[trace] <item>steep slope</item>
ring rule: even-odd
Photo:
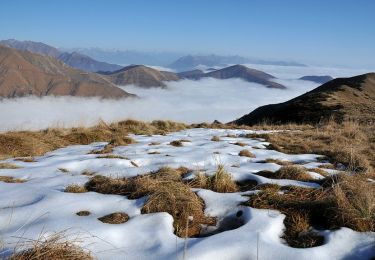
[[[122,68],[121,70],[115,71],[111,73],[106,72],[101,74],[106,75],[107,79],[117,85],[129,85],[131,84],[146,88],[153,87],[166,87],[165,81],[176,81],[180,79],[175,73],[169,72],[160,71],[141,65],[132,65]]]
[[[304,123],[317,123],[322,120],[333,118],[338,121],[346,119],[353,119],[361,121],[367,121],[374,122],[375,118],[375,73],[370,73],[348,78],[338,78],[326,83],[311,91],[286,102],[277,104],[263,106],[256,109],[252,112],[232,122],[238,124],[252,125],[266,121],[273,123],[285,123],[289,122]]]
[[[88,56],[75,52],[69,53],[65,52],[58,56],[58,59],[72,67],[91,72],[104,71],[114,71],[118,70],[122,68],[122,66],[114,64],[111,64],[104,62],[97,61]]]
[[[332,77],[328,75],[322,76],[310,75],[312,76],[304,76],[298,79],[302,80],[311,81],[316,83],[323,84],[332,80],[334,79]]]
[[[65,96],[65,95],[89,97],[94,96],[105,98],[118,98],[134,96],[117,87],[105,79],[98,75],[81,71],[70,67],[59,61],[54,58],[17,50],[8,47],[0,46],[0,97],[5,97],[9,98],[30,95],[42,96],[49,95]]]
[[[4,40],[0,41],[0,45],[2,45],[8,47],[17,49],[23,51],[27,51],[47,56],[49,56],[57,58],[61,53],[58,49],[48,45],[40,42],[26,41],[20,41],[13,39],[7,39],[9,40]]]
[[[270,81],[275,78],[271,75],[258,70],[252,69],[242,65],[235,65],[228,67],[222,69],[213,71],[205,74],[204,77],[210,77],[219,79],[240,78],[246,81],[260,84],[264,85],[269,88],[285,89],[286,87],[278,83]]]

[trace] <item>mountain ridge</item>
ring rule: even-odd
[[[236,124],[252,125],[264,122],[273,123],[311,123],[315,124],[321,121],[333,119],[337,121],[341,121],[349,119],[374,122],[375,118],[375,73],[369,73],[347,78],[338,78],[330,81],[304,94],[283,103],[273,104],[259,107],[248,114],[232,122]]]
[[[117,87],[102,77],[96,74],[86,72],[72,68],[50,56],[44,56],[26,51],[22,51],[0,45],[0,58],[1,62],[0,71],[0,96],[4,98],[12,98],[32,95],[39,96],[55,95],[56,96],[76,96],[87,97],[116,98],[133,97],[135,96]]]

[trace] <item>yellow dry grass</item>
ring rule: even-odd
[[[93,258],[89,252],[85,250],[70,242],[65,241],[61,234],[55,234],[46,239],[44,238],[40,238],[36,240],[29,240],[17,244],[15,251],[9,258],[11,260],[68,260],[92,260]]]
[[[141,211],[143,213],[168,212],[174,219],[175,233],[179,236],[183,237],[187,234],[189,236],[194,236],[199,235],[202,224],[215,224],[215,219],[204,216],[204,203],[195,193],[191,191],[190,187],[182,181],[182,176],[187,173],[189,169],[182,167],[175,169],[167,167],[162,167],[157,171],[149,174],[128,179],[124,178],[112,178],[101,176],[94,176],[85,186],[87,190],[107,194],[114,194],[127,196],[132,199],[148,196],[147,200]]]
[[[131,139],[126,135],[131,134],[145,134],[149,135],[156,134],[164,134],[175,131],[179,131],[188,128],[185,124],[167,121],[153,121],[149,123],[133,120],[126,120],[115,123],[107,124],[101,121],[98,125],[91,127],[82,127],[65,129],[63,128],[50,128],[39,131],[17,131],[2,133],[0,135],[0,159],[15,157],[29,157],[41,155],[52,150],[74,144],[88,144],[94,142],[102,141],[109,142],[112,147],[109,146],[108,149],[109,153],[114,145],[126,145],[131,143]]]
[[[219,164],[216,171],[215,171],[214,175],[210,176],[208,176],[202,172],[198,172],[194,180],[189,183],[190,186],[196,188],[201,188],[208,189],[212,190],[216,192],[225,193],[234,192],[238,191],[238,188],[230,173],[228,173],[224,166]]]

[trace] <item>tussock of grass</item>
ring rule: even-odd
[[[149,152],[147,153],[152,155],[153,154],[160,154],[160,152],[156,151],[152,151],[154,152]]]
[[[86,170],[82,172],[81,175],[89,176],[93,176],[95,173],[96,172],[92,172],[90,171]]]
[[[20,179],[8,176],[0,176],[0,181],[7,183],[23,183],[27,181]]]
[[[233,143],[235,145],[243,147],[248,145],[247,144],[242,142],[237,142]]]
[[[92,260],[93,258],[90,253],[77,246],[70,242],[65,241],[61,234],[55,234],[47,239],[43,238],[39,238],[38,240],[27,240],[26,242],[18,243],[14,253],[8,258],[11,260],[51,260],[49,259],[58,260]],[[21,250],[26,247],[28,249]]]
[[[285,165],[287,166],[282,166],[279,170],[275,172],[267,171],[263,171],[256,173],[258,175],[269,178],[274,179],[287,179],[303,181],[310,181],[314,180],[312,178],[306,171],[304,167],[293,165]]]
[[[8,163],[0,163],[0,169],[15,169],[22,168],[14,164]]]
[[[223,193],[234,192],[238,191],[238,188],[231,175],[228,173],[223,165],[218,165],[217,169],[214,175],[210,176],[205,175],[204,173],[200,172],[196,175],[196,177],[189,185],[192,187],[208,189],[213,190],[213,191]]]
[[[106,155],[101,155],[96,158],[112,159],[120,159],[129,160],[129,158],[126,158],[128,157],[113,154],[110,154]]]
[[[350,176],[342,175],[340,181],[335,185],[333,190],[338,213],[338,216],[344,225],[359,231],[375,231],[375,185],[362,178],[357,178]]]
[[[176,169],[164,167],[148,175],[134,177],[129,179],[121,178],[115,179],[102,176],[95,176],[86,184],[86,188],[91,191],[94,191],[105,194],[112,194],[125,195],[132,199],[139,198],[147,195],[148,199],[142,209],[142,213],[167,212],[174,218],[174,222],[175,232],[178,236],[183,237],[187,234],[191,236],[199,235],[201,228],[201,224],[214,224],[215,220],[204,215],[204,205],[201,199],[192,191],[188,185],[182,182],[182,176],[189,172],[189,169],[182,167]],[[187,220],[191,217],[191,222]],[[186,225],[188,222],[188,228]]]
[[[91,213],[90,212],[85,210],[86,211],[80,211],[76,213],[76,215],[81,216],[89,216]]]
[[[292,163],[292,162],[281,160],[269,158],[264,161],[267,163],[273,163],[284,166],[289,165],[293,164]]]
[[[129,216],[126,213],[122,212],[116,212],[109,214],[99,218],[97,219],[104,223],[111,224],[121,224],[126,222],[129,220]]]
[[[153,142],[149,143],[149,147],[150,146],[160,145],[160,142]]]
[[[242,149],[239,153],[239,156],[253,158],[255,158],[255,155],[250,152],[249,150],[245,149],[243,151]]]
[[[72,185],[68,185],[65,189],[64,192],[71,193],[83,193],[87,192],[86,188],[83,186],[76,184],[70,184]]]
[[[70,171],[68,169],[64,168],[58,168],[58,170],[64,173],[68,173]]]
[[[171,141],[170,144],[171,145],[177,147],[182,147],[183,146],[183,142],[179,140],[173,140],[175,141]]]
[[[215,141],[216,142],[220,141],[220,137],[218,136],[213,136],[211,139],[211,141]]]
[[[35,162],[35,159],[32,157],[20,157],[22,158],[18,158],[14,159],[17,161],[28,162]]]
[[[115,136],[115,137],[110,140],[110,141],[102,150],[94,151],[91,153],[98,154],[107,154],[112,152],[114,147],[119,146],[124,146],[135,143],[135,140],[127,136]]]

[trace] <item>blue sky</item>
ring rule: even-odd
[[[305,0],[225,0],[184,0],[109,0],[105,1],[91,0],[63,0],[58,1],[40,0],[0,0],[0,39],[14,38],[21,40],[30,40],[41,41],[59,47],[93,47],[127,49],[145,51],[173,51],[185,53],[197,53],[236,54],[259,58],[291,60],[315,64],[338,65],[353,67],[375,67],[375,1],[371,0]]]

